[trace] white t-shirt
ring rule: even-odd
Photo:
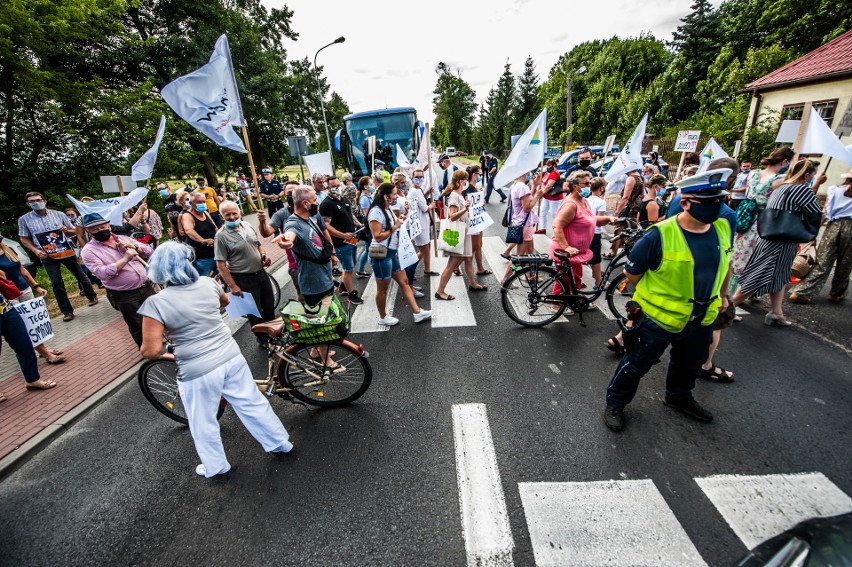
[[[592,212],[596,217],[602,212],[606,212],[606,203],[602,198],[592,195],[586,198]],[[602,226],[596,226],[595,230],[595,234],[600,234],[604,231]]]
[[[395,221],[393,213],[390,211],[384,211],[378,207],[374,207],[369,211],[368,218],[368,226],[371,221],[377,221],[381,223],[383,230],[387,230],[392,227]],[[393,232],[390,238],[380,241],[376,241],[374,237],[370,245],[375,245],[379,244],[387,247],[392,250],[398,249],[399,235],[399,230]]]

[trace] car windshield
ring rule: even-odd
[[[410,161],[416,157],[414,132],[415,118],[414,112],[395,114],[359,117],[346,121],[346,131],[349,138],[353,169],[368,172],[371,168],[368,162],[371,157],[367,153],[367,137],[376,136],[377,144],[375,159],[385,162],[385,171],[392,171],[397,167],[396,154],[396,146],[399,145]]]

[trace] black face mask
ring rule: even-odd
[[[104,242],[110,239],[112,235],[111,231],[107,229],[103,229],[96,232],[92,235],[94,239],[100,242]]]
[[[689,210],[687,212],[698,221],[704,224],[711,224],[717,220],[720,216],[722,205],[721,201],[719,202],[706,202],[690,201],[691,203]]]
[[[311,204],[310,207],[309,212],[311,216],[315,216],[318,212],[318,205],[314,203],[315,204]]]
[[[583,159],[579,160],[579,166],[582,168],[586,168],[591,164],[591,160],[589,159]]]
[[[286,197],[286,201],[288,205],[288,208],[292,211],[294,207],[293,195],[291,194],[287,194]]]

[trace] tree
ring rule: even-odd
[[[475,100],[475,92],[469,84],[461,78],[460,73],[454,74],[450,66],[440,61],[435,70],[439,75],[434,89],[433,108],[435,115],[435,122],[431,129],[431,134],[436,143],[443,146],[455,145],[460,147],[470,145],[473,126],[474,113],[477,107]]]
[[[513,120],[513,132],[523,132],[540,112],[538,76],[535,70],[535,66],[532,57],[528,56],[525,63],[524,73],[518,80],[516,103],[515,107],[512,112]]]
[[[499,80],[495,89],[491,89],[485,103],[485,111],[480,120],[480,137],[483,142],[496,153],[503,149],[511,148],[511,135],[515,133],[512,128],[514,123],[512,112],[516,106],[515,99],[516,92],[515,85],[515,79],[511,72],[511,65],[507,62],[504,67],[504,71]]]
[[[707,69],[716,57],[720,42],[717,29],[718,18],[708,0],[695,0],[691,6],[692,12],[682,19],[682,23],[673,34],[673,40],[670,44],[677,52],[679,68],[669,74],[669,84],[674,91],[667,105],[668,109],[666,113],[674,120],[681,120],[697,109],[697,105],[691,97],[682,95],[691,91],[695,84],[707,76]]]

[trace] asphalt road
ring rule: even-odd
[[[852,435],[847,423],[852,398],[848,355],[797,329],[764,328],[761,316],[751,316],[725,333],[717,362],[737,372],[736,382],[724,385],[699,382],[694,396],[716,415],[712,425],[693,422],[662,405],[665,363],[653,367],[627,411],[628,427],[621,435],[608,431],[601,420],[605,390],[617,360],[602,347],[615,325],[596,310],[587,314],[587,329],[575,320],[538,330],[516,327],[502,311],[494,279],[487,294],[470,294],[476,326],[434,328],[428,323],[415,325],[400,297],[394,309],[402,323],[388,331],[353,336],[368,348],[375,378],[369,391],[352,407],[334,410],[305,409],[276,399],[271,402],[295,441],[296,452],[279,459],[265,454],[229,409],[221,421],[226,452],[238,470],[226,482],[209,482],[193,474],[197,460],[188,430],[155,412],[132,381],[0,484],[0,565],[465,565],[467,558],[462,520],[452,406],[482,403],[487,413],[512,545],[510,558],[517,565],[544,564],[567,543],[577,549],[589,546],[586,564],[606,564],[591,557],[603,554],[613,564],[729,564],[746,552],[744,541],[696,480],[715,475],[787,475],[818,472],[843,493],[852,495],[852,472],[848,465]],[[522,495],[542,481],[573,494],[558,504],[537,506]],[[258,376],[266,364],[245,326],[235,336]],[[700,557],[666,563],[672,540],[694,546]],[[609,527],[639,528],[633,541],[615,541]],[[648,489],[664,513],[641,504]],[[607,490],[595,496],[585,490],[600,487]],[[497,219],[501,211],[492,203],[490,210]]]

